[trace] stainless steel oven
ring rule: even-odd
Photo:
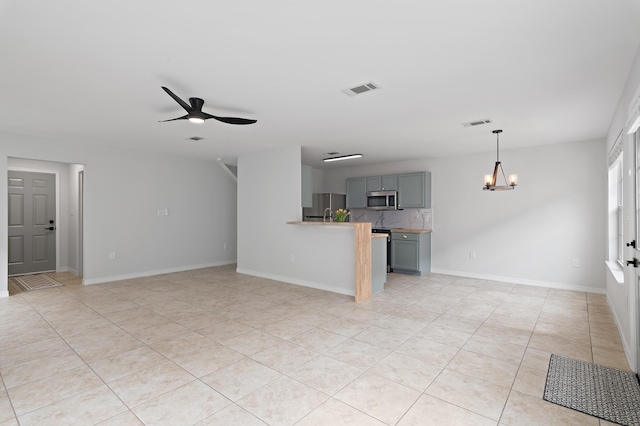
[[[391,230],[387,228],[372,228],[372,233],[386,233],[387,235],[387,272],[391,272],[393,271],[391,267]]]

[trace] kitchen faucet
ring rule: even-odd
[[[331,208],[325,208],[324,212],[323,213],[323,222],[326,222],[326,217],[327,209],[329,212],[329,222],[331,222],[333,221]]]

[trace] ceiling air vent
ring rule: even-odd
[[[205,139],[202,137],[195,136],[193,137],[187,138],[187,140],[198,141]]]
[[[364,93],[379,89],[381,87],[376,84],[372,82],[370,82],[365,84],[350,88],[343,90],[343,92],[349,96],[355,96]]]
[[[462,124],[463,127],[472,127],[480,125],[488,124],[492,123],[492,120],[490,119],[480,119],[482,120],[477,120],[469,122],[463,123]]]

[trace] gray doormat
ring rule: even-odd
[[[13,282],[23,290],[26,291],[43,289],[63,286],[64,285],[47,276],[43,274],[38,274],[34,275],[28,275],[16,277],[12,277]]]
[[[549,366],[543,399],[550,402],[612,422],[627,426],[640,425],[640,384],[637,376],[634,372],[620,370],[551,354]]]

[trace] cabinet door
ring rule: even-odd
[[[367,200],[366,201],[367,183],[367,179],[363,177],[361,178],[351,178],[347,179],[346,209],[359,208],[366,208]]]
[[[302,207],[312,207],[313,200],[312,195],[312,179],[313,181],[312,172],[312,167],[307,165],[302,165],[301,185],[302,193]]]
[[[374,191],[378,191],[382,189],[382,178],[379,176],[374,176],[372,177],[367,177],[366,180],[367,192]]]
[[[397,190],[397,175],[390,175],[386,176],[382,176],[381,178],[382,182],[382,189],[385,190]]]
[[[427,208],[425,185],[425,173],[422,172],[398,175],[398,189],[399,207],[404,208]]]
[[[420,267],[419,260],[420,260],[419,251],[419,245],[418,241],[402,240],[392,240],[391,257],[391,267],[394,269],[399,269],[413,271],[419,271]]]

